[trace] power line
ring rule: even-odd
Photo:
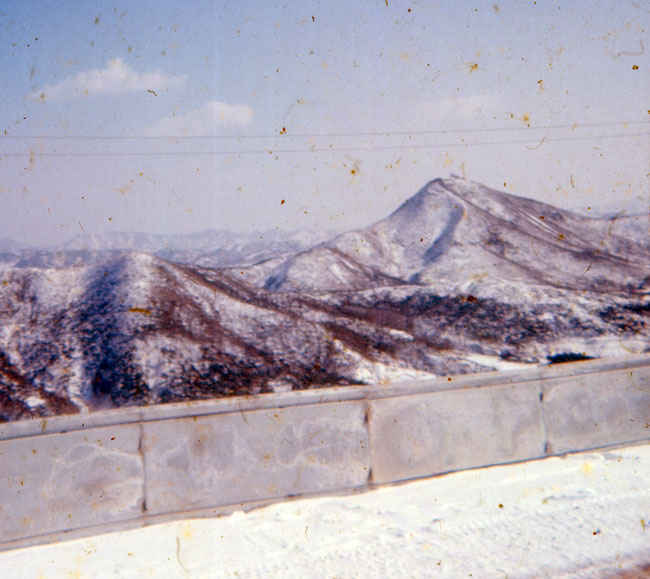
[[[650,121],[633,121],[624,120],[607,122],[576,122],[568,124],[543,125],[520,127],[493,127],[469,129],[465,128],[447,129],[413,130],[396,130],[353,132],[294,133],[288,132],[273,134],[243,135],[103,135],[1,135],[0,140],[60,140],[110,141],[131,140],[159,140],[164,141],[175,140],[179,141],[194,140],[253,140],[303,138],[338,138],[361,137],[418,136],[441,134],[476,134],[485,133],[575,129],[609,127],[621,125],[637,126],[650,124]]]
[[[552,142],[593,141],[611,139],[650,136],[650,131],[645,132],[606,134],[590,136],[544,137],[540,140],[528,139],[474,142],[464,143],[455,142],[426,145],[390,145],[370,147],[316,147],[289,149],[220,150],[214,151],[197,150],[193,151],[155,151],[133,152],[81,152],[77,151],[67,152],[18,152],[0,153],[0,158],[7,157],[50,157],[105,158],[166,157],[246,155],[264,155],[335,152],[374,152],[406,150],[430,150],[479,146],[499,146],[519,144],[535,144],[537,149],[545,143]]]

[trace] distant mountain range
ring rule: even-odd
[[[287,256],[311,246],[332,236],[332,232],[270,230],[262,232],[240,233],[223,230],[208,230],[190,234],[157,234],[122,232],[115,232],[99,234],[80,234],[63,244],[53,248],[28,247],[8,239],[0,240],[0,262],[17,267],[57,268],[86,265],[104,260],[108,255],[126,252],[146,252],[174,262],[194,264],[209,267],[220,267],[253,264],[273,258]]]
[[[433,180],[388,217],[366,228],[332,237],[272,233],[245,235],[212,231],[189,236],[118,234],[78,237],[56,251],[6,247],[0,269],[0,421],[109,407],[316,387],[329,384],[382,383],[395,380],[518,367],[555,360],[650,352],[650,249],[648,243],[648,215],[596,220],[458,178]]]

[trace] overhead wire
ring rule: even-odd
[[[370,137],[411,136],[420,136],[442,134],[477,134],[486,133],[573,129],[610,127],[622,125],[636,126],[643,125],[650,125],[650,120],[622,120],[620,121],[594,122],[574,122],[570,123],[509,127],[504,126],[496,127],[464,128],[409,130],[356,131],[346,132],[325,132],[309,133],[303,132],[293,133],[285,129],[275,134],[239,135],[92,135],[14,135],[8,134],[0,135],[0,141],[5,140],[85,140],[90,141],[149,140],[176,141],[199,140],[255,140],[305,138],[347,138]]]
[[[421,150],[430,150],[484,146],[503,146],[520,144],[524,145],[535,144],[541,145],[551,142],[596,141],[610,139],[643,137],[650,136],[650,131],[632,133],[616,133],[580,136],[576,135],[553,137],[545,136],[541,138],[514,139],[495,141],[455,142],[424,144],[379,145],[363,147],[355,146],[334,146],[322,147],[312,146],[304,148],[276,148],[228,150],[152,151],[62,151],[45,152],[29,151],[0,153],[0,158],[9,157],[81,157],[108,158],[205,156],[268,155],[314,153],[359,152],[366,152],[370,153],[388,151]]]

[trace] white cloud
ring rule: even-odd
[[[182,115],[175,115],[161,119],[147,130],[147,135],[160,136],[172,136],[204,136],[213,134],[221,128],[230,127],[241,127],[251,124],[253,117],[253,111],[248,105],[230,104],[218,101],[209,101],[201,107]]]
[[[496,104],[496,99],[490,95],[472,95],[453,98],[446,98],[436,102],[426,104],[424,108],[428,109],[429,116],[439,119],[456,119],[460,120],[473,119],[478,119],[486,117],[494,110]]]
[[[102,69],[94,69],[81,72],[54,85],[47,85],[31,93],[30,97],[41,100],[66,100],[90,95],[107,94],[121,94],[151,90],[158,91],[182,85],[185,81],[186,76],[170,76],[160,72],[138,73],[120,58],[116,58],[109,61],[106,67]]]

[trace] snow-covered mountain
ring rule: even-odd
[[[433,180],[390,215],[369,228],[343,234],[330,241],[286,259],[275,267],[264,279],[264,287],[273,290],[342,290],[415,283],[437,288],[444,293],[466,291],[478,294],[491,294],[505,284],[541,285],[559,288],[610,293],[644,293],[650,278],[650,252],[647,227],[643,235],[641,217],[630,219],[593,219],[558,209],[547,204],[497,191],[459,178]]]
[[[69,248],[59,255],[77,257],[75,262],[16,267],[0,268],[0,421],[99,408],[315,387],[326,384],[381,383],[393,380],[516,367],[565,358],[598,357],[650,351],[649,311],[650,256],[644,238],[613,231],[605,220],[591,219],[455,178],[432,181],[387,218],[363,230],[347,233],[292,255],[271,256],[266,262],[218,269],[168,261],[159,256],[101,244]]]

